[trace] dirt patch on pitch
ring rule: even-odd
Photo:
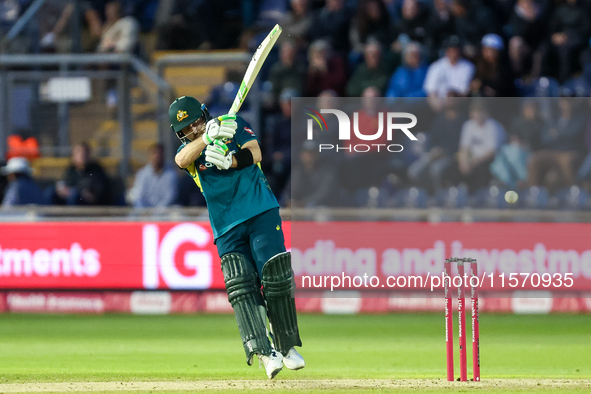
[[[70,392],[116,392],[127,391],[142,392],[165,391],[193,392],[200,391],[228,391],[251,390],[288,391],[345,390],[381,390],[404,391],[425,390],[448,391],[453,392],[464,389],[473,389],[487,391],[510,390],[542,390],[546,391],[561,390],[579,390],[591,392],[591,380],[533,379],[502,379],[484,380],[480,382],[448,382],[444,380],[430,379],[403,379],[399,380],[379,379],[347,379],[345,380],[280,380],[272,381],[250,380],[215,380],[181,381],[127,382],[78,382],[44,383],[0,384],[0,393],[20,393],[43,392],[47,393]]]

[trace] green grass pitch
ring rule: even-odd
[[[220,381],[242,379],[259,381],[259,387],[288,392],[301,392],[314,390],[313,382],[340,381],[344,379],[392,381],[408,380],[409,384],[395,391],[453,392],[460,390],[519,392],[539,391],[582,392],[591,390],[591,315],[509,315],[481,314],[481,383],[446,383],[445,378],[444,318],[442,313],[340,316],[330,315],[300,315],[300,328],[304,345],[301,351],[307,362],[306,369],[295,372],[284,369],[273,384],[267,381],[264,370],[246,364],[234,317],[230,315],[154,316],[113,315],[98,316],[5,314],[0,316],[0,392],[11,392],[15,383],[30,383],[26,387],[55,382],[132,382],[136,381],[173,382]],[[393,387],[360,387],[352,382],[349,387],[334,383],[330,392],[351,391],[392,391]],[[547,385],[548,378],[559,383],[564,380],[573,381],[574,385],[566,387]],[[457,332],[455,338],[456,375],[459,375]],[[290,389],[290,380],[312,382]],[[468,347],[469,378],[471,376],[471,343]],[[168,391],[187,392],[186,387],[181,385]],[[504,382],[501,386],[487,385],[487,381]],[[422,380],[431,382],[425,386],[414,384]],[[457,330],[457,316],[453,324]],[[541,386],[535,382],[545,380]]]

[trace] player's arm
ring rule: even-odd
[[[256,139],[247,142],[243,145],[238,153],[232,156],[232,163],[231,168],[237,168],[239,163],[238,160],[241,160],[241,156],[245,155],[245,153],[240,153],[240,151],[248,150],[252,158],[252,164],[256,164],[262,161],[262,155],[260,147],[258,142]],[[250,160],[247,156],[244,160]],[[245,162],[248,163],[249,161]]]
[[[205,126],[205,131],[200,131],[199,126],[195,126],[195,123],[190,126],[191,131],[183,131],[187,138],[191,135],[192,141],[186,145],[179,151],[175,157],[175,162],[179,167],[184,169],[191,165],[200,155],[207,146],[214,147],[210,144],[216,142],[220,148],[223,148],[224,154],[227,149],[224,144],[220,142],[221,140],[233,138],[237,127],[235,115],[225,115],[214,119],[210,119]]]
[[[185,169],[199,157],[201,153],[206,147],[206,145],[202,138],[198,138],[193,141],[189,143],[180,151],[176,154],[175,159],[175,163],[181,168]]]

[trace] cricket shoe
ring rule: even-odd
[[[268,356],[258,354],[259,359],[265,367],[268,378],[272,379],[280,372],[283,367],[283,357],[281,353],[274,350],[272,350],[270,355]]]
[[[305,367],[305,361],[301,355],[297,351],[293,346],[289,351],[286,356],[283,357],[283,363],[288,369],[293,370],[297,370],[301,369]]]

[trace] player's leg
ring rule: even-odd
[[[284,238],[278,209],[274,209],[256,217],[249,225],[251,237],[251,251],[257,265],[263,285],[263,291],[267,306],[267,311],[272,329],[274,347],[283,354],[285,365],[291,369],[299,369],[305,366],[304,360],[295,349],[294,346],[302,346],[299,333],[294,295],[295,286],[291,264],[291,254],[285,251]]]
[[[221,259],[221,265],[229,301],[233,307],[246,356],[248,365],[252,364],[253,355],[257,354],[264,364],[268,377],[272,378],[282,369],[282,356],[273,350],[266,332],[265,305],[260,289],[260,283],[255,266],[250,255],[248,242],[240,241],[239,228],[234,233],[220,237],[216,242]]]
[[[284,363],[287,368],[295,370],[305,367],[305,363],[303,357],[296,351],[295,346],[302,346],[299,331],[295,301],[293,294],[295,286],[291,264],[291,254],[288,252],[283,252],[269,259],[265,264],[262,271],[262,275],[263,291],[267,305],[267,311],[271,325],[273,336],[273,341],[276,349],[279,350],[284,357]]]
[[[247,363],[251,366],[253,357],[256,353],[264,364],[268,377],[273,378],[282,368],[282,356],[273,350],[267,336],[265,320],[260,311],[260,306],[263,301],[260,291],[260,286],[256,271],[251,263],[242,254],[230,253],[222,256],[222,268],[229,301],[234,310],[247,359]]]

